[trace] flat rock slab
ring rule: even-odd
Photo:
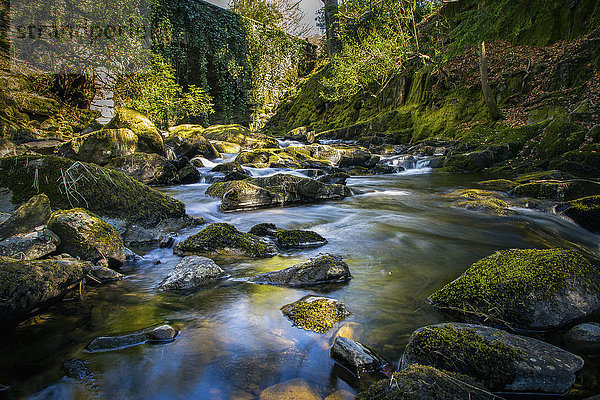
[[[215,282],[226,277],[227,273],[212,260],[208,258],[199,256],[187,256],[182,259],[175,267],[171,273],[159,284],[159,289],[166,291],[191,291]]]
[[[420,328],[412,334],[402,359],[402,368],[417,364],[427,365],[443,370],[467,375],[482,383],[491,391],[532,392],[562,394],[568,391],[575,380],[575,373],[583,367],[583,360],[578,356],[539,340],[523,336],[511,334],[498,329],[477,325],[454,323],[447,323]]]
[[[26,234],[19,234],[0,241],[0,256],[13,258],[21,260],[35,260],[43,257],[55,251],[61,242],[60,238],[54,233],[48,229],[44,228],[37,231]]]
[[[280,285],[298,286],[329,283],[336,283],[348,281],[352,278],[347,264],[343,261],[341,256],[327,254],[323,254],[304,262],[279,271],[274,271],[261,274],[249,278],[250,282]]]
[[[309,295],[293,303],[285,305],[281,308],[282,313],[292,321],[297,326],[307,330],[311,330],[320,333],[326,332],[332,328],[334,324],[346,318],[350,313],[342,302],[337,300],[325,297]]]
[[[175,339],[178,332],[172,327],[168,325],[162,325],[160,326],[155,326],[118,336],[104,336],[93,339],[86,348],[87,351],[92,352],[101,352],[117,350],[150,342],[154,343],[169,342]]]

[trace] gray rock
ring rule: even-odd
[[[508,333],[498,329],[477,325],[453,323],[447,323],[420,328],[411,335],[402,359],[402,369],[415,364],[432,366],[438,369],[468,375],[485,385],[488,389],[496,391],[533,392],[560,394],[567,392],[575,380],[575,373],[583,367],[583,360],[578,356],[536,339]]]
[[[45,194],[40,194],[32,197],[29,201],[22,205],[4,222],[0,226],[0,240],[7,238],[16,234],[32,232],[35,228],[47,224],[52,212],[49,199]]]
[[[224,270],[220,267],[212,260],[208,258],[199,256],[189,256],[183,258],[175,267],[171,273],[159,284],[159,289],[167,291],[190,291],[215,282],[227,276]]]
[[[95,263],[101,260],[106,260],[109,267],[120,267],[125,260],[124,242],[116,229],[95,215],[81,208],[67,210],[61,210],[53,213],[48,223],[48,227],[60,237],[62,242],[59,250],[67,253],[86,261],[91,261]]]
[[[94,265],[92,269],[89,274],[92,278],[90,283],[97,283],[101,284],[119,280],[123,279],[124,277],[123,275],[107,267],[99,265]]]
[[[17,261],[3,258],[0,262],[0,323],[13,323],[25,318],[59,299],[82,280],[92,267],[91,263],[67,260]]]
[[[201,218],[185,215],[180,218],[167,218],[163,219],[158,223],[151,226],[146,226],[136,223],[129,223],[125,221],[117,219],[106,219],[107,223],[115,227],[122,237],[124,242],[127,246],[136,245],[154,244],[168,241],[174,233],[186,228],[202,225],[206,222]]]
[[[600,352],[600,324],[595,322],[587,323],[580,324],[570,329],[565,335],[565,342],[576,349],[588,352]]]
[[[19,234],[9,238],[0,241],[0,256],[13,258],[21,260],[35,260],[43,257],[55,251],[61,242],[59,237],[50,230],[45,227],[37,231],[26,234]]]
[[[178,332],[172,327],[168,325],[163,325],[159,326],[155,326],[118,336],[104,336],[93,339],[86,348],[87,351],[92,352],[100,352],[118,350],[124,348],[143,344],[147,342],[166,342],[174,340]]]
[[[257,275],[249,278],[249,282],[297,286],[327,283],[334,283],[347,281],[352,278],[347,264],[343,261],[341,256],[326,254],[322,254],[303,263],[298,264],[282,270],[269,272]]]
[[[64,362],[63,367],[65,373],[67,377],[77,380],[82,381],[87,381],[93,378],[93,373],[87,366],[87,361],[82,360],[73,358]]]
[[[330,357],[359,377],[362,373],[377,372],[387,363],[373,352],[362,344],[345,337],[338,336],[335,340],[333,345],[330,350]]]

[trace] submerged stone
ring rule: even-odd
[[[227,276],[224,270],[220,267],[212,260],[206,257],[194,256],[187,256],[182,259],[175,267],[171,273],[159,284],[159,289],[166,291],[190,291],[215,282]]]
[[[391,378],[380,381],[357,395],[357,400],[448,400],[452,399],[485,400],[494,400],[500,398],[488,392],[479,384],[469,377],[454,373],[440,370],[428,366],[418,365],[412,365],[401,371],[395,372]]]
[[[458,278],[429,297],[430,304],[444,312],[460,317],[468,322],[485,322],[514,329],[535,330],[543,330],[556,329],[591,313],[600,307],[600,291],[598,270],[586,258],[574,251],[561,249],[537,250],[506,250],[500,251],[475,263]]]
[[[321,397],[315,389],[310,386],[307,382],[299,378],[298,378],[276,384],[265,389],[259,394],[259,400],[321,400]]]
[[[411,335],[402,359],[402,369],[412,365],[428,365],[439,369],[470,376],[490,390],[520,392],[534,392],[562,394],[568,391],[575,380],[575,373],[583,367],[583,360],[578,356],[539,340],[523,336],[511,334],[501,330],[484,326],[454,323],[447,323],[420,328]]]
[[[143,344],[149,342],[159,343],[162,342],[169,342],[175,339],[178,332],[172,327],[168,325],[161,325],[147,328],[137,331],[118,336],[103,336],[93,339],[86,348],[87,351],[92,352],[100,352],[118,350],[124,348]]]
[[[283,314],[292,321],[294,325],[306,330],[311,330],[319,333],[323,333],[329,331],[338,322],[346,318],[350,313],[342,302],[331,298],[309,295],[295,302],[285,305],[281,309]]]
[[[82,360],[73,358],[64,362],[63,369],[67,377],[77,380],[82,381],[87,381],[93,378],[94,374],[87,366],[87,361]]]
[[[323,254],[304,262],[279,271],[274,271],[261,274],[249,278],[249,282],[296,286],[330,283],[335,283],[347,281],[352,278],[347,264],[343,261],[341,256],[327,254]]]
[[[251,257],[269,257],[274,256],[277,252],[273,245],[265,242],[255,235],[241,232],[232,225],[224,223],[214,223],[198,233],[189,237],[175,246],[174,253],[183,256],[196,254],[199,255],[206,254],[211,255],[241,255]]]

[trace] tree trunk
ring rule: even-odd
[[[484,41],[482,41],[479,47],[480,63],[480,69],[483,93],[484,100],[488,111],[489,117],[492,121],[496,121],[503,118],[502,113],[498,107],[495,100],[489,84],[488,69],[486,56],[485,45]]]
[[[338,30],[338,4],[337,0],[322,0],[324,4],[324,12],[327,43],[328,52],[331,54],[337,53],[340,49],[339,37]]]

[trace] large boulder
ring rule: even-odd
[[[487,391],[477,383],[467,376],[440,370],[427,366],[413,365],[401,371],[394,373],[390,379],[382,380],[374,384],[357,396],[358,400],[433,400],[449,400],[453,399],[478,400],[494,400],[502,398]]]
[[[20,156],[0,158],[0,205],[5,206],[0,211],[11,212],[11,204],[20,205],[39,193],[47,194],[53,209],[69,209],[75,207],[83,207],[92,212],[103,217],[115,218],[145,226],[154,226],[161,221],[173,218],[182,218],[185,214],[185,207],[183,203],[146,186],[121,172],[97,166],[53,156]]]
[[[81,208],[67,210],[60,210],[53,213],[47,226],[61,238],[60,250],[80,259],[96,263],[101,260],[106,260],[109,267],[119,267],[125,262],[125,253],[123,240],[116,229],[95,215]]]
[[[103,336],[93,339],[86,348],[87,351],[92,352],[101,352],[117,350],[146,343],[149,342],[154,343],[169,342],[174,340],[178,333],[176,329],[168,325],[161,325],[159,326],[154,326],[142,329],[138,331],[128,333],[116,336]]]
[[[538,250],[506,250],[500,251],[475,263],[458,278],[429,297],[430,303],[443,312],[460,317],[468,322],[487,323],[514,329],[535,330],[546,330],[558,328],[587,315],[600,307],[600,291],[598,270],[584,257],[573,251],[560,249]]]
[[[169,274],[159,285],[159,289],[166,291],[191,291],[215,282],[227,276],[226,272],[212,260],[208,258],[199,256],[187,256],[182,259]]]
[[[177,170],[175,166],[164,157],[157,154],[139,153],[135,153],[123,157],[113,158],[107,166],[108,167],[122,172],[140,182],[149,185],[164,185],[173,182],[177,175]]]
[[[33,260],[41,258],[55,251],[61,242],[59,237],[49,229],[44,228],[36,231],[25,234],[19,234],[0,241],[0,256],[13,258],[23,260]]]
[[[576,223],[584,228],[593,232],[600,232],[600,195],[591,196],[585,197],[555,206],[555,211],[570,218]]]
[[[307,203],[333,199],[341,199],[351,194],[349,189],[345,185],[327,184],[308,178],[284,174],[277,174],[272,176],[246,179],[237,181],[219,182],[212,185],[207,189],[206,194],[213,197],[218,197],[223,200],[219,208],[223,211],[233,211],[248,208],[277,206],[295,203]]]
[[[189,237],[175,246],[174,253],[183,256],[191,255],[195,254],[200,255],[232,255],[254,257],[269,257],[276,254],[276,250],[272,244],[265,242],[255,235],[241,232],[232,225],[224,223],[213,223],[203,230],[196,234]]]
[[[328,332],[336,323],[345,319],[350,313],[343,303],[334,299],[325,297],[308,295],[295,302],[285,305],[281,309],[282,313],[292,321],[294,325],[306,330],[311,330],[320,333]]]
[[[19,261],[8,259],[0,259],[0,320],[3,324],[16,322],[25,318],[62,297],[83,279],[91,268],[91,263],[75,261],[55,260],[27,261]]]
[[[128,128],[138,137],[136,151],[141,152],[163,154],[163,140],[161,135],[155,125],[146,117],[142,114],[132,109],[123,107],[118,109],[114,117],[104,128],[109,129]]]
[[[0,226],[0,240],[5,239],[16,234],[20,234],[32,232],[35,228],[46,224],[50,217],[52,212],[49,198],[44,194],[40,194],[33,197],[23,204],[5,221]]]
[[[562,394],[568,391],[575,380],[575,373],[583,367],[583,360],[578,356],[539,340],[523,336],[511,334],[501,330],[484,326],[454,323],[446,323],[420,328],[411,335],[402,359],[402,369],[412,365],[428,365],[439,369],[470,376],[490,390],[520,392],[536,392],[556,394]]]
[[[200,156],[210,160],[220,157],[220,153],[216,149],[209,140],[200,135],[194,137],[184,138],[177,136],[168,139],[165,144],[170,147],[178,158],[185,157],[189,159]]]
[[[136,151],[138,143],[138,137],[130,129],[124,128],[118,129],[104,129],[80,136],[73,139],[60,147],[58,154],[65,157],[81,161],[92,163],[103,166],[107,164],[115,157],[123,157],[132,154]]]
[[[352,278],[347,264],[343,261],[341,256],[327,254],[323,254],[304,262],[279,271],[274,271],[261,274],[249,278],[249,282],[296,286],[330,283],[335,283],[348,281]]]
[[[271,148],[278,148],[279,146],[277,140],[269,136],[256,132],[251,131],[247,128],[240,125],[213,125],[202,131],[202,135],[207,139],[214,141],[219,141],[239,144],[244,149]]]

